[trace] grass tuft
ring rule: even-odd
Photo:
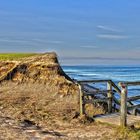
[[[23,58],[33,56],[38,54],[35,53],[1,53],[0,56],[0,60],[5,60],[3,61],[10,60],[15,60]]]
[[[117,137],[118,139],[119,140],[140,140],[140,130],[139,129],[135,129],[130,127],[122,128],[124,127],[118,127],[116,130],[114,137]]]

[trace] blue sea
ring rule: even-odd
[[[140,81],[140,66],[63,66],[63,70],[73,79],[78,80],[84,80],[101,79],[110,79],[116,83],[117,84],[119,83],[117,82],[128,81]],[[129,87],[128,88],[128,95],[131,96],[140,94],[140,86],[133,86]],[[96,85],[96,86],[101,88],[105,88],[105,85],[101,84],[100,85]]]

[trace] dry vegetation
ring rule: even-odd
[[[55,121],[64,120],[69,120],[73,118],[78,110],[78,105],[77,100],[78,102],[77,96],[69,96],[63,97],[59,95],[58,96],[58,91],[59,87],[55,87],[53,86],[49,83],[45,84],[45,85],[37,83],[33,84],[25,84],[27,83],[21,84],[13,83],[11,82],[7,83],[3,82],[1,86],[0,93],[1,98],[0,99],[1,112],[7,116],[10,117],[20,120],[22,120],[27,119],[36,123],[37,124],[42,124],[46,125],[47,123],[51,123],[51,120]]]
[[[95,123],[93,119],[89,118],[96,114],[101,114],[105,112],[101,106],[96,107],[91,105],[86,106],[86,112],[90,117],[83,116],[79,117],[78,87],[71,81],[69,77],[65,75],[60,66],[54,53],[49,53],[47,54],[27,57],[27,58],[18,59],[18,61],[1,61],[0,66],[0,81],[1,79],[0,88],[0,139],[11,139],[16,140],[23,139],[37,139],[44,140],[48,139],[52,140],[57,139],[73,139],[77,140],[81,139],[86,140],[92,139],[101,140],[106,140],[111,139],[115,140],[128,139],[139,139],[139,126],[137,130],[127,129],[121,129],[110,125],[104,124]]]

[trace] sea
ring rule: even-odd
[[[140,81],[140,66],[64,66],[62,67],[66,74],[73,79],[78,80],[95,80],[100,79],[98,80],[105,79],[109,79],[116,83],[117,86],[119,82],[128,81]],[[128,89],[128,96],[140,95],[140,86],[129,86]],[[99,83],[101,84],[99,84],[93,85],[101,89],[105,89],[107,85]]]

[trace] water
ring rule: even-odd
[[[110,79],[116,83],[117,85],[121,80],[121,82],[126,81],[140,81],[140,66],[132,66],[134,67],[126,66],[63,66],[63,70],[73,79],[78,80],[85,80],[102,79]],[[140,86],[130,86],[129,88],[128,86],[129,96],[140,95]],[[96,85],[99,86],[101,88],[105,88],[105,85],[99,84],[101,85]]]
[[[126,67],[117,66],[119,67],[115,66],[114,67],[108,66],[63,66],[64,71],[68,74],[71,78],[79,80],[92,79],[110,79],[116,82],[123,81],[140,81],[140,67],[130,67],[124,66]]]

